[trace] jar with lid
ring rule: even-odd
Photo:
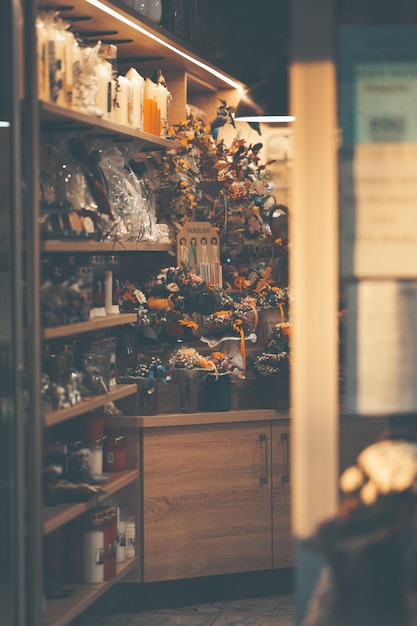
[[[106,472],[122,472],[126,470],[126,441],[124,436],[107,436],[105,442],[104,468]]]
[[[92,475],[101,475],[103,471],[103,448],[104,438],[98,439],[86,442],[86,447],[90,450],[89,461]]]

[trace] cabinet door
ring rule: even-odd
[[[278,421],[272,423],[272,468],[273,510],[273,568],[280,568],[290,567],[294,565],[293,556],[293,550],[291,530],[290,501],[290,481],[291,477],[290,454],[290,425],[289,420]]]
[[[272,568],[271,519],[271,488],[269,460],[271,426],[269,422],[146,429],[143,434],[144,552],[144,582],[156,581],[268,569]]]

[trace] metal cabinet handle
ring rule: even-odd
[[[284,445],[285,461],[285,473],[282,475],[281,480],[282,483],[290,483],[290,437],[289,433],[281,433],[281,441]]]
[[[264,444],[264,473],[265,474],[260,477],[260,483],[263,484],[267,484],[268,482],[269,467],[268,448],[268,436],[264,434],[260,434],[260,442]]]

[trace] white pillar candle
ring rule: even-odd
[[[129,104],[129,123],[135,128],[141,130],[143,129],[143,108],[144,86],[144,78],[139,74],[135,68],[130,68],[126,74],[126,77],[130,80],[131,86]]]
[[[115,83],[116,83],[115,101],[114,114],[114,121],[119,124],[126,125],[128,124],[128,105],[129,99],[130,83],[129,79],[124,76],[117,76]]]
[[[97,68],[97,90],[96,105],[98,110],[98,114],[107,120],[111,121],[112,117],[112,111],[113,107],[112,102],[113,97],[112,78],[112,68],[111,63],[101,58]]]
[[[92,530],[83,532],[83,582],[87,584],[93,584],[102,583],[104,580],[104,531]]]
[[[136,538],[135,521],[133,517],[128,517],[126,524],[126,536],[125,557],[126,559],[135,558],[135,544]]]

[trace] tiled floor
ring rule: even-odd
[[[127,612],[114,613],[108,616],[91,612],[82,616],[73,622],[71,626],[293,626],[295,609],[293,595],[277,595],[272,597],[248,599],[188,606],[172,609],[155,610],[135,613]]]

